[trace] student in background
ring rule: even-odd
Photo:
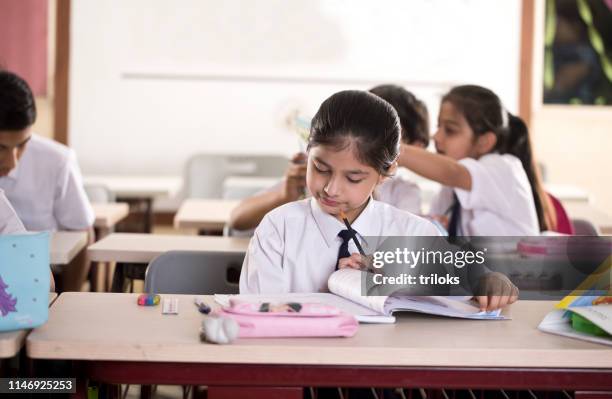
[[[438,120],[438,129],[434,137],[437,155],[413,146],[403,146],[399,164],[427,178],[438,182],[445,186],[433,201],[430,213],[445,222],[450,235],[488,235],[492,236],[511,235],[539,235],[540,231],[552,228],[555,220],[553,210],[547,205],[548,198],[543,191],[534,167],[533,154],[526,125],[520,118],[511,114],[504,109],[498,96],[490,90],[479,86],[468,85],[455,87],[443,97]]]
[[[237,230],[248,230],[256,227],[267,212],[286,203],[297,200],[303,196],[306,188],[306,154],[298,153],[293,157],[282,182],[266,191],[245,199],[232,211],[229,223],[230,227]],[[400,121],[402,142],[425,148],[429,142],[429,130],[428,113],[425,104],[404,88],[394,85],[387,84],[373,87],[370,92],[385,100],[396,109]],[[377,187],[373,197],[401,209],[417,214],[421,214],[421,197],[419,187],[414,183],[399,176],[394,176]]]
[[[26,229],[13,208],[4,194],[3,190],[0,189],[0,235],[17,234],[25,233]],[[55,284],[53,275],[50,271],[50,291],[55,291]]]
[[[360,91],[341,91],[324,101],[312,121],[308,150],[306,182],[312,197],[283,205],[268,213],[257,228],[250,242],[240,276],[240,294],[275,294],[297,292],[327,292],[327,280],[337,267],[362,268],[366,260],[357,252],[340,215],[343,211],[358,236],[439,236],[435,226],[427,220],[372,198],[375,188],[395,173],[400,147],[400,126],[397,113],[388,103],[371,93]],[[509,295],[481,298],[481,306],[486,309],[492,304],[500,308],[517,299]],[[490,283],[507,284],[509,294],[516,287],[504,276],[492,272]]]
[[[36,109],[34,99],[30,89],[25,81],[13,73],[6,71],[0,71],[0,186],[27,230],[34,231],[76,230],[89,232],[90,241],[93,241],[93,228],[94,214],[85,193],[75,154],[71,149],[54,141],[33,134],[32,126],[36,118]],[[62,269],[62,288],[66,291],[70,290],[78,291],[87,276],[89,265],[83,252],[73,263]]]

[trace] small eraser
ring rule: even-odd
[[[232,342],[238,337],[239,331],[239,326],[236,321],[228,317],[207,316],[202,322],[200,338],[204,341],[219,344],[227,344]]]
[[[162,314],[178,314],[178,298],[163,298],[162,303]]]

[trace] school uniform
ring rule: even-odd
[[[399,209],[419,215],[421,212],[421,192],[419,186],[413,182],[397,175],[386,180],[375,189],[374,196],[377,200],[391,205]]]
[[[33,135],[27,144],[23,153],[16,167],[6,176],[0,177],[0,186],[26,228],[31,231],[56,230],[85,230],[91,227],[94,221],[94,213],[84,190],[82,179],[74,151],[63,145],[47,138]]]
[[[297,292],[327,292],[327,279],[335,269],[342,240],[338,233],[347,228],[342,222],[322,210],[315,199],[309,198],[286,204],[273,210],[266,215],[256,230],[250,242],[241,272],[240,283],[240,293],[245,294],[267,294]],[[352,224],[361,241],[366,237],[395,236],[436,236],[440,234],[433,224],[422,218],[371,198],[363,211]],[[348,248],[349,253],[359,252],[351,239]]]
[[[0,235],[9,234],[14,234],[23,233],[26,231],[21,221],[18,217],[15,211],[4,194],[3,190],[0,189]]]
[[[470,236],[527,236],[540,234],[539,225],[530,183],[519,159],[513,155],[507,154],[490,153],[482,156],[478,159],[466,158],[459,161],[470,172],[473,188],[469,191],[457,188],[444,187],[432,202],[430,213],[434,215],[450,215],[456,197],[460,207],[459,217],[457,225],[457,235]]]

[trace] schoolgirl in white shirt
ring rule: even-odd
[[[443,97],[438,118],[438,129],[434,137],[437,154],[410,146],[403,146],[400,158],[400,164],[425,177],[438,182],[445,186],[433,201],[430,212],[433,217],[441,219],[448,227],[449,235],[480,236],[513,236],[539,235],[541,230],[551,229],[555,219],[553,211],[537,177],[534,166],[533,155],[527,129],[523,121],[505,110],[496,94],[480,86],[467,85],[455,87]]]
[[[306,184],[312,196],[307,199],[288,203],[268,213],[257,228],[249,245],[240,276],[240,292],[254,294],[327,291],[327,279],[336,267],[362,268],[366,261],[357,251],[350,240],[340,233],[347,228],[339,217],[342,210],[361,240],[364,236],[435,236],[439,234],[435,226],[425,219],[372,199],[375,188],[396,171],[400,140],[400,127],[397,114],[389,104],[373,94],[362,91],[342,91],[325,100],[312,120],[308,149]],[[344,240],[348,241],[350,257],[340,259],[339,252]],[[511,301],[509,296],[503,301],[495,301],[503,306]]]
[[[306,154],[300,153],[294,155],[286,171],[284,178],[279,184],[243,200],[232,212],[229,223],[230,227],[235,230],[247,231],[247,235],[253,233],[248,229],[254,229],[261,221],[264,215],[273,209],[286,203],[297,200],[305,195],[306,183]],[[429,127],[428,112],[424,103],[403,87],[390,84],[383,84],[368,90],[389,103],[399,115],[402,142],[425,148],[429,142]],[[400,209],[417,214],[421,214],[421,193],[418,185],[402,176],[394,175],[376,187],[373,197],[378,200],[392,205]],[[310,194],[306,189],[306,196]]]

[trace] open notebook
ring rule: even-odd
[[[343,269],[333,273],[328,280],[328,287],[331,293],[301,293],[266,295],[239,295],[240,300],[258,302],[271,302],[275,303],[284,302],[321,303],[334,306],[343,311],[354,315],[358,321],[365,323],[395,323],[394,313],[400,311],[411,311],[449,317],[476,319],[506,319],[499,310],[491,312],[482,312],[466,297],[416,296],[361,296],[361,272],[353,269]],[[215,295],[215,301],[223,306],[229,306],[230,295]]]

